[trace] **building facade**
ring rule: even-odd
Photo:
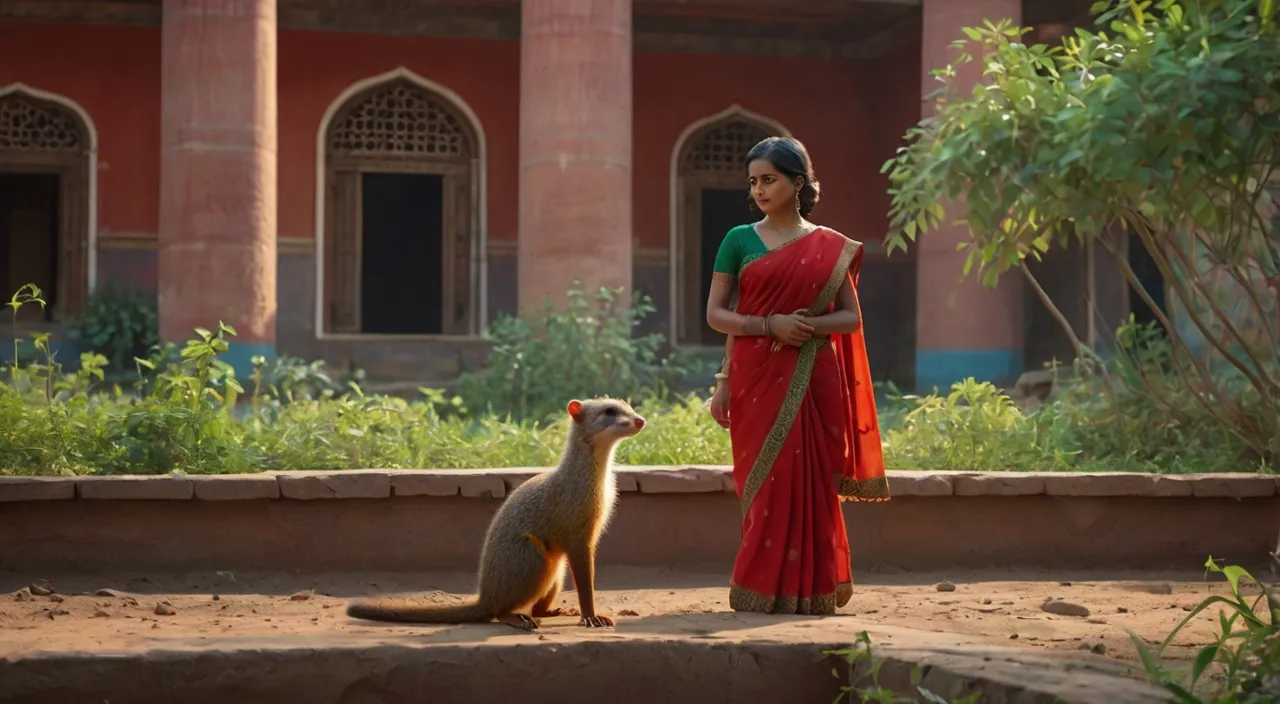
[[[934,233],[907,254],[882,252],[890,201],[880,167],[930,106],[923,98],[963,27],[1007,17],[1038,27],[1081,20],[1089,3],[1026,0],[511,0],[0,0],[0,247],[6,292],[32,280],[53,297],[52,319],[77,315],[90,292],[113,281],[157,294],[163,339],[186,340],[192,328],[225,321],[238,329],[231,360],[280,353],[363,367],[376,377],[442,381],[485,362],[484,329],[501,312],[515,313],[563,295],[571,280],[644,290],[659,310],[645,325],[682,346],[719,346],[702,317],[712,258],[725,231],[748,220],[742,156],[766,135],[793,135],[809,147],[823,191],[814,219],[868,244],[860,293],[875,376],[926,388],[968,375],[1007,383],[1048,356],[1070,354],[1016,279],[990,292],[960,278],[959,232]],[[1080,325],[1091,316],[1079,299],[1089,257],[1064,254],[1044,280]],[[57,324],[29,318],[24,330]]]

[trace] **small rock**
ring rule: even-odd
[[[1125,607],[1117,607],[1117,613],[1129,613],[1129,609]]]
[[[1068,587],[1072,586],[1072,583],[1068,581],[1060,581],[1058,586]]]
[[[14,596],[15,601],[23,602],[32,600],[33,596],[28,588],[22,588],[15,593]]]
[[[95,611],[94,616],[96,618],[106,618],[110,616],[110,614],[103,610],[99,609]]]
[[[1091,646],[1090,650],[1094,653],[1098,655],[1105,655],[1107,651],[1105,644],[1101,643],[1096,643]]]
[[[1106,619],[1097,617],[1088,618],[1088,622],[1092,624],[1102,625],[1106,625],[1107,623]]]
[[[49,596],[49,600],[56,603],[61,603],[64,601],[64,597],[60,595],[56,594],[52,594]]]
[[[213,594],[211,598],[214,601],[219,601],[221,596],[217,594]]]
[[[1048,601],[1042,604],[1041,610],[1050,613],[1059,615],[1070,616],[1088,617],[1091,613],[1086,607],[1066,601]]]
[[[989,605],[992,604],[992,599],[988,598],[983,598],[981,603],[985,605]]]
[[[1019,638],[1019,634],[1018,633],[1014,633],[1009,636],[1009,639],[1014,640],[1018,639]]]
[[[939,592],[952,592],[956,591],[956,585],[948,581],[943,581],[935,584],[935,589]]]
[[[636,611],[629,609],[624,609],[618,612],[620,616],[636,617],[640,615]]]
[[[304,601],[308,600],[312,597],[313,593],[311,590],[304,590],[306,591],[301,591],[294,594],[290,597],[290,601]]]
[[[55,590],[46,583],[33,583],[28,588],[31,594],[37,596],[49,596],[53,594]]]
[[[96,596],[109,597],[123,598],[125,595],[117,590],[104,588],[99,590],[95,594]]]
[[[68,610],[59,608],[60,609],[55,609],[48,612],[48,617],[51,621],[57,616],[69,615],[70,612]]]
[[[176,614],[176,609],[171,605],[164,602],[159,602],[155,608],[154,613],[158,615],[163,615],[167,616]]]

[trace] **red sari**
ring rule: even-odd
[[[742,538],[733,571],[729,603],[734,610],[770,613],[830,614],[852,597],[852,582],[849,543],[841,508],[841,501],[889,501],[890,495],[885,474],[878,420],[861,325],[856,332],[813,339],[800,347],[773,348],[773,340],[760,336],[735,337],[729,364],[730,422],[735,488],[742,507]],[[863,253],[862,245],[828,228],[819,228],[747,263],[738,274],[738,314],[757,316],[805,310],[811,317],[834,311],[838,288],[847,281],[856,287]]]

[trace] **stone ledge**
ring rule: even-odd
[[[417,496],[501,499],[530,478],[547,470],[543,468],[503,468],[499,469],[276,471],[253,474],[188,476],[182,474],[67,477],[0,477],[0,503],[77,499],[110,500],[251,500],[382,499]],[[1133,473],[991,472],[890,470],[890,488],[894,497],[935,497],[1018,496],[1266,499],[1280,495],[1280,476],[1239,473],[1171,475]],[[735,487],[729,466],[621,466],[617,468],[618,491],[643,494],[732,493]]]

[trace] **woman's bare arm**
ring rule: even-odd
[[[706,311],[707,324],[716,331],[729,336],[748,335],[765,335],[765,318],[758,316],[745,316],[732,311],[728,307],[732,291],[732,284],[717,276],[712,282],[709,293]]]
[[[814,335],[825,337],[833,334],[850,333],[856,331],[860,325],[859,308],[857,294],[850,278],[846,276],[845,280],[837,293],[835,310],[823,315],[804,318],[814,329]]]

